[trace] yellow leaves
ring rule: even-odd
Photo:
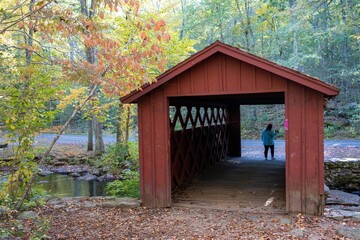
[[[71,105],[76,106],[86,98],[88,93],[88,88],[84,87],[80,87],[82,88],[71,89],[69,95],[68,95],[61,100],[57,107],[59,109],[65,109],[67,105]]]
[[[261,16],[262,15],[266,13],[267,12],[269,8],[269,4],[264,4],[262,7],[256,10],[256,14]]]

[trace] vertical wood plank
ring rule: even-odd
[[[221,81],[220,90],[222,92],[226,91],[227,87],[226,74],[226,58],[227,56],[225,55],[221,55],[221,62],[220,77]]]
[[[241,145],[240,126],[240,106],[238,105],[233,105],[229,107],[229,129],[230,141],[228,147],[229,156],[232,157],[239,157],[241,156],[241,152],[240,150],[241,148],[240,143]]]
[[[138,130],[139,158],[139,164],[140,192],[141,197],[145,196],[144,176],[144,157],[146,153],[143,151],[145,151],[144,141],[144,123],[143,125],[144,117],[144,113],[143,107],[144,109],[144,104],[141,102],[140,102],[136,105],[138,105],[137,110],[138,108]]]
[[[285,90],[287,85],[286,85],[288,80],[287,80],[284,78],[274,74],[271,74],[271,81],[272,81],[271,85],[271,89],[273,90],[277,90],[282,91],[280,90]]]
[[[208,76],[207,77],[209,92],[219,92],[221,89],[221,76],[220,72],[221,64],[221,56],[220,54],[216,54],[210,58],[207,61],[206,59],[207,71]]]
[[[241,62],[241,75],[240,79],[241,85],[241,90],[243,91],[247,91],[254,90],[255,88],[255,68],[254,66],[244,62]]]
[[[321,107],[323,95],[313,90],[304,87],[295,83],[289,82],[286,94],[286,103],[287,117],[289,120],[289,128],[287,136],[286,157],[287,211],[292,212],[299,212],[317,215],[322,214],[323,210],[323,179],[324,175],[323,162],[323,108]]]
[[[271,83],[272,85],[271,78],[271,73],[267,71],[263,70],[259,68],[255,68],[255,73],[256,75],[255,80],[255,84],[256,90],[270,90],[271,88]]]
[[[226,87],[225,89],[228,91],[238,91],[240,71],[239,63],[240,61],[236,59],[230,57],[226,57],[225,75]]]
[[[306,93],[306,154],[306,163],[307,161],[306,170],[306,207],[305,212],[307,213],[316,215],[322,212],[322,196],[321,198],[322,191],[320,185],[323,181],[319,176],[323,176],[323,168],[319,168],[323,165],[323,152],[321,155],[320,150],[324,148],[321,147],[323,140],[321,132],[322,132],[322,124],[319,124],[319,117],[321,120],[320,114],[315,114],[323,112],[323,108],[319,106],[319,102],[322,103],[322,95],[315,91],[307,88]]]
[[[288,83],[288,90],[286,93],[286,97],[287,101],[286,106],[288,117],[288,121],[289,127],[287,140],[286,173],[287,171],[286,181],[287,189],[286,193],[287,197],[287,211],[292,212],[301,212],[302,202],[301,203],[302,193],[302,176],[301,172],[302,149],[302,133],[301,129],[302,123],[302,98],[304,91],[302,87],[293,83]]]
[[[319,206],[317,215],[323,215],[324,213],[324,206],[325,202],[324,193],[324,108],[323,104],[324,96],[323,94],[317,93],[318,115],[318,126],[319,142],[318,157],[319,155],[318,167],[319,171],[318,176],[318,182],[319,202]]]
[[[153,150],[152,146],[152,139],[153,135],[152,128],[153,123],[152,120],[152,110],[151,106],[152,106],[150,94],[141,100],[138,104],[139,110],[139,120],[138,125],[141,136],[139,140],[140,151],[139,155],[140,161],[141,187],[142,199],[144,205],[149,206],[154,206],[154,202],[153,195],[154,197],[153,178],[153,171],[152,154]]]
[[[163,89],[157,89],[152,95],[152,105],[153,121],[152,128],[154,129],[153,134],[153,152],[154,150],[152,162],[154,162],[153,169],[155,181],[154,183],[155,193],[155,207],[167,207],[171,205],[171,186],[169,150],[168,140],[169,138],[169,125],[168,102]]]
[[[192,74],[192,77],[193,91],[196,93],[200,92],[204,92],[205,88],[205,81],[204,70],[204,65],[205,64],[201,63],[197,65],[191,70]]]
[[[178,80],[179,79],[176,78],[172,79],[172,81],[167,82],[164,87],[165,87],[166,91],[166,94],[167,96],[176,95],[179,93],[179,85]]]
[[[191,87],[192,89],[191,82],[191,71],[189,70],[187,71],[186,71],[180,75],[179,74],[178,78],[180,89],[180,94],[191,94]]]

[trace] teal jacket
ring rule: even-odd
[[[262,132],[261,138],[263,142],[263,145],[274,145],[274,139],[276,135],[275,131],[271,130],[269,131],[268,132],[265,128]]]

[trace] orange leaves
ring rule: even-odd
[[[158,46],[154,44],[151,46],[151,50],[155,52],[158,52],[159,50],[159,46]]]
[[[158,64],[158,68],[162,71],[164,71],[165,66],[166,62],[166,60],[164,57]]]
[[[105,15],[103,11],[100,11],[99,16],[101,19],[104,19]]]
[[[135,16],[137,16],[139,12],[140,4],[141,3],[137,0],[124,0],[123,3],[129,7],[129,9],[130,7],[132,11]]]
[[[112,2],[109,1],[108,4],[107,4],[111,12],[113,10],[113,6]],[[106,5],[105,4],[105,6],[106,6]]]
[[[84,43],[87,48],[90,47],[92,47],[94,45],[92,40],[89,38],[85,36],[83,40],[84,40]]]
[[[149,21],[144,20],[146,16],[138,16],[140,7],[140,0],[105,0],[96,8],[97,17],[89,18],[87,16],[79,14],[74,14],[60,7],[47,10],[46,14],[47,16],[46,21],[39,21],[40,26],[34,21],[39,32],[42,39],[46,41],[56,41],[56,44],[68,44],[67,38],[71,37],[71,44],[78,43],[85,44],[79,48],[88,52],[91,57],[94,55],[95,62],[86,60],[76,56],[70,61],[64,61],[69,56],[60,56],[56,63],[62,66],[64,75],[71,81],[76,81],[89,84],[97,83],[101,84],[106,91],[116,94],[124,90],[129,91],[139,87],[143,84],[154,80],[154,76],[165,69],[166,61],[164,57],[165,47],[163,42],[170,40],[170,36],[166,32],[166,21],[154,18]],[[110,23],[112,19],[108,19],[109,8],[113,11],[124,11],[118,16],[127,16]],[[118,30],[116,26],[111,24],[118,24],[123,30]],[[27,20],[24,27],[30,27]]]
[[[166,33],[166,34],[163,35],[163,38],[167,41],[169,41],[171,39],[170,35]]]
[[[24,26],[24,23],[25,22],[21,21],[18,23],[18,26],[21,30]]]
[[[166,24],[164,20],[160,20],[154,23],[155,25],[155,30],[158,31],[163,31],[165,30],[164,26],[165,28]]]

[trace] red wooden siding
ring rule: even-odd
[[[231,141],[229,141],[228,153],[230,157],[241,157],[241,137],[240,133],[241,129],[240,112],[240,106],[238,105],[233,105],[229,107],[229,133]]]
[[[284,67],[221,43],[217,42],[161,75],[156,83],[144,86],[143,90],[132,93],[122,98],[125,103],[137,102],[139,118],[140,174],[142,201],[145,206],[154,207],[166,207],[171,205],[171,185],[179,185],[195,175],[197,171],[222,158],[228,153],[233,156],[239,155],[240,137],[239,104],[285,103],[286,117],[289,123],[286,139],[286,202],[287,212],[299,212],[318,215],[323,213],[324,156],[323,139],[323,98],[337,96],[338,89],[306,75]],[[169,119],[169,103],[179,109],[183,106],[188,108],[188,112],[196,109],[195,116],[178,114],[181,119],[181,131],[176,131],[173,119]],[[226,109],[226,125],[214,120],[219,112],[216,108]],[[210,107],[212,112],[206,113],[208,118],[199,120],[199,107]],[[191,129],[185,126],[191,121]],[[210,126],[206,123],[211,122],[215,123]]]
[[[152,93],[143,98],[141,102],[138,106],[139,136],[139,145],[140,172],[141,192],[143,203],[147,206],[171,206],[171,183],[169,163],[169,140],[168,103],[160,88],[156,93],[157,94]]]
[[[339,89],[309,76],[294,70],[281,66],[262,58],[220,42],[216,42],[170,69],[165,72],[161,75],[157,77],[158,82],[143,86],[142,90],[135,91],[121,98],[124,103],[133,103],[138,101],[143,96],[166,83],[174,80],[185,72],[195,67],[198,67],[206,61],[208,61],[216,55],[220,55],[223,60],[217,64],[212,63],[210,66],[210,71],[214,70],[211,66],[214,67],[215,72],[221,74],[218,78],[219,83],[205,81],[206,93],[210,91],[212,87],[221,86],[222,90],[230,90],[234,83],[233,78],[228,82],[223,82],[229,74],[238,72],[241,67],[226,67],[232,65],[232,63],[237,64],[237,62],[245,63],[255,67],[255,68],[262,69],[289,81],[297,83],[322,93],[328,97],[333,97],[338,95]],[[209,68],[208,67],[204,73],[205,78],[216,76],[208,72]],[[238,81],[237,89],[241,88]],[[216,68],[220,68],[222,71],[216,71]],[[213,85],[207,85],[206,83],[210,83]],[[230,73],[226,71],[230,69]],[[194,89],[189,90],[194,92]]]
[[[289,123],[289,129],[287,133],[286,160],[287,211],[290,212],[304,212],[317,215],[322,214],[323,208],[322,204],[323,198],[324,171],[323,166],[324,157],[323,148],[323,94],[294,83],[290,83],[288,89],[286,96],[286,113]]]
[[[181,96],[208,95],[227,94],[274,92],[278,92],[285,91],[287,80],[271,73],[231,57],[219,53],[212,56],[177,76],[174,81],[170,81],[165,84],[166,94],[168,97]]]

